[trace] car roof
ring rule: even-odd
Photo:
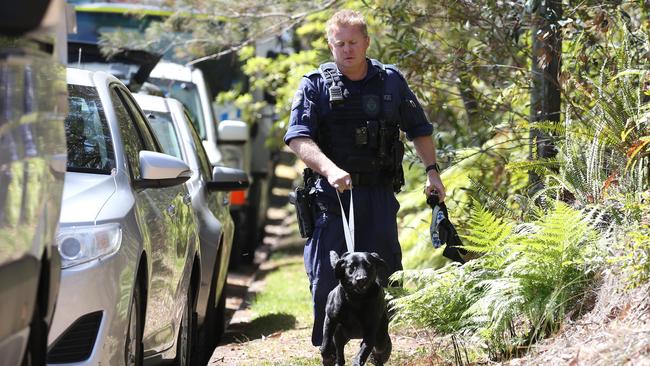
[[[67,67],[66,72],[67,84],[87,86],[96,87],[98,82],[107,85],[112,82],[116,82],[123,85],[121,81],[112,75],[108,73],[101,71],[94,71],[82,69],[71,67]]]
[[[94,86],[93,77],[93,73],[92,71],[68,67],[66,71],[67,71],[67,83],[70,84],[88,86]]]
[[[155,96],[144,94],[133,94],[133,95],[137,102],[143,110],[150,111],[168,113],[169,111],[164,98],[159,96]]]
[[[192,68],[179,64],[170,62],[160,61],[154,68],[150,73],[150,77],[155,78],[167,79],[188,82],[192,82]]]

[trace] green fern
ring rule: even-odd
[[[506,241],[511,234],[513,225],[505,222],[501,219],[497,218],[494,214],[484,209],[482,205],[475,203],[476,207],[468,223],[471,228],[470,234],[462,236],[465,241],[464,248],[471,251],[479,253],[484,253],[493,252]]]
[[[588,217],[593,217],[557,201],[535,222],[517,224],[495,215],[476,202],[469,223],[469,233],[464,236],[466,249],[483,254],[462,266],[449,265],[437,270],[412,271],[397,273],[394,278],[402,279],[406,291],[389,303],[397,310],[396,320],[431,327],[442,333],[468,337],[480,337],[485,342],[487,349],[498,349],[501,356],[507,356],[517,348],[557,330],[558,324],[572,304],[583,297],[594,272],[601,262],[592,258],[593,252],[587,249],[599,238]]]

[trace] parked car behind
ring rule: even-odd
[[[176,358],[179,365],[187,365],[194,353],[196,321],[196,297],[200,281],[200,250],[195,215],[190,205],[191,199],[183,183],[191,177],[191,168],[180,159],[164,154],[143,113],[126,87],[116,78],[106,73],[68,68],[69,114],[64,123],[68,142],[68,159],[60,224],[57,239],[62,260],[62,272],[58,303],[49,337],[48,364],[70,363],[93,365],[142,365],[144,359]]]
[[[190,67],[162,60],[153,69],[149,76],[149,81],[162,89],[166,95],[179,100],[186,106],[210,160],[213,165],[223,165],[244,170],[252,180],[250,190],[239,190],[231,193],[231,211],[235,224],[235,238],[231,260],[235,267],[241,261],[252,262],[254,252],[261,239],[267,205],[267,190],[269,178],[268,174],[259,174],[251,168],[261,164],[252,164],[257,157],[252,156],[252,147],[250,141],[250,132],[245,122],[232,120],[216,121],[212,105],[213,98],[210,93],[202,71],[198,68]],[[265,160],[261,165],[270,164],[269,157],[265,155],[258,158]]]
[[[3,2],[0,6],[0,365],[16,366],[22,363],[39,365],[45,362],[48,329],[52,316],[59,284],[60,262],[54,244],[62,194],[66,146],[63,124],[67,107],[65,80],[65,40],[67,32],[64,0],[32,2]]]
[[[154,132],[165,152],[185,161],[192,170],[192,177],[185,183],[192,198],[192,206],[197,213],[201,252],[201,283],[198,290],[196,311],[200,333],[199,338],[207,355],[223,332],[225,324],[225,289],[230,253],[232,249],[234,226],[229,210],[229,197],[227,191],[246,188],[248,184],[248,177],[242,170],[224,167],[212,167],[189,115],[182,103],[175,99],[139,94],[133,95],[147,116]]]

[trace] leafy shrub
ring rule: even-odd
[[[595,243],[600,237],[585,213],[557,201],[548,212],[533,222],[518,224],[511,220],[495,216],[476,202],[470,219],[471,230],[464,238],[468,250],[482,254],[482,256],[462,266],[451,264],[437,270],[407,271],[398,273],[393,277],[404,282],[403,293],[397,293],[391,304],[397,310],[396,321],[430,327],[443,334],[454,334],[460,337],[478,337],[484,342],[486,351],[493,352],[492,357],[512,355],[517,349],[557,330],[568,310],[586,296],[593,275],[602,263],[598,258]]]

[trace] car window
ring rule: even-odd
[[[151,127],[164,153],[174,156],[180,159],[183,159],[179,138],[173,123],[171,113],[156,112],[150,111],[145,111],[146,116],[148,119]]]
[[[197,130],[197,132],[202,139],[206,139],[205,124],[205,120],[202,109],[200,97],[197,86],[194,83],[171,80],[155,78],[151,78],[148,80],[164,90],[168,97],[174,98],[178,100],[186,106],[191,117],[191,120]]]
[[[212,172],[211,165],[202,144],[202,142],[195,128],[193,123],[188,124],[193,144],[193,148],[196,152],[198,156],[200,168],[201,172],[206,180],[211,181],[212,179]],[[184,109],[185,117],[188,121],[192,121],[192,120],[186,109],[185,111]]]
[[[75,85],[68,85],[69,113],[65,120],[65,126],[68,156],[67,171],[78,171],[102,174],[110,174],[115,165],[115,160],[112,140],[109,128],[106,122],[103,106],[95,88],[91,87]]]
[[[139,153],[141,150],[145,150],[143,141],[136,128],[135,124],[123,103],[122,99],[118,96],[118,92],[114,86],[110,91],[111,100],[113,104],[120,130],[121,137],[124,145],[124,150],[133,179],[141,179],[139,161]]]
[[[145,146],[146,150],[157,152],[163,152],[154,135],[150,128],[149,124],[144,117],[137,106],[137,103],[133,99],[129,92],[121,88],[117,88],[118,93],[125,104],[128,108],[129,113],[131,117],[136,123],[136,127],[140,133]]]

